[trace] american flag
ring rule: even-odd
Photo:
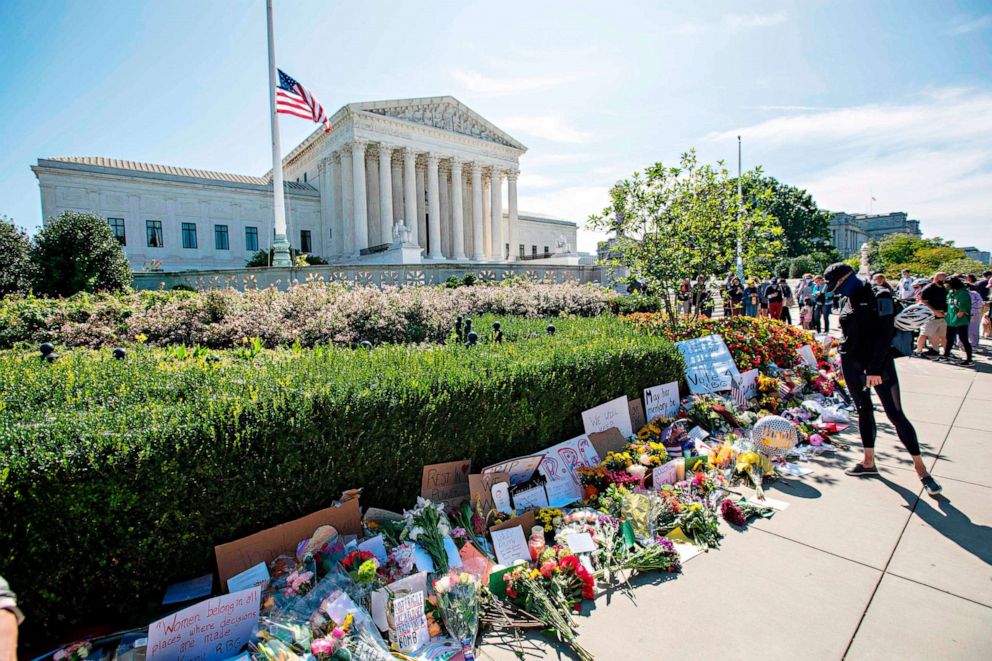
[[[331,128],[330,121],[322,106],[313,93],[283,71],[278,70],[279,83],[276,89],[276,112],[311,120],[316,123],[323,124],[325,133],[330,132]]]
[[[785,399],[792,393],[792,389],[785,381],[781,381],[778,386],[778,394],[781,399]]]

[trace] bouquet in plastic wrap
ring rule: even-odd
[[[474,646],[479,624],[479,606],[481,585],[478,578],[469,573],[453,571],[434,582],[434,588],[438,604],[445,627],[450,635],[461,645],[464,658],[470,661],[474,659]]]

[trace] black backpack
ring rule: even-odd
[[[914,335],[913,331],[902,330],[895,328],[891,344],[893,352],[895,358],[906,357],[912,356],[914,343]],[[872,291],[877,299],[882,292],[891,300],[893,307],[893,317],[898,316],[904,309],[904,305],[887,288],[876,285],[872,285]]]

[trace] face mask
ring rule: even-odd
[[[836,294],[839,294],[846,297],[850,297],[855,291],[864,284],[853,274],[846,279],[834,290]]]

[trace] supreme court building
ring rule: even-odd
[[[334,264],[431,262],[500,262],[550,259],[575,253],[577,224],[542,214],[520,213],[517,202],[519,159],[526,147],[456,100],[453,96],[347,104],[332,117],[333,129],[329,134],[319,128],[283,159],[288,239],[296,250],[320,256]],[[159,269],[169,271],[241,268],[256,251],[271,248],[273,233],[271,172],[259,177],[96,157],[41,158],[32,168],[39,181],[44,222],[66,210],[90,212],[106,218],[135,270]]]

